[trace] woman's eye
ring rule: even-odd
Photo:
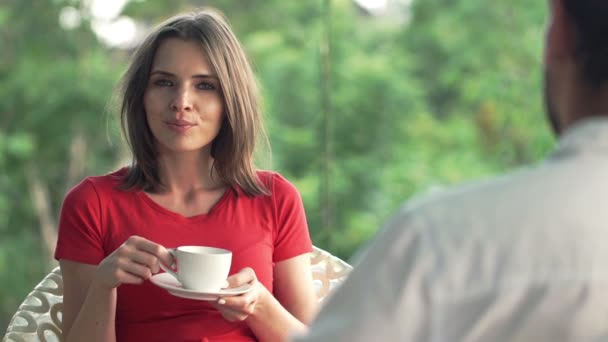
[[[154,85],[161,86],[172,86],[173,84],[173,82],[166,80],[161,79],[159,80],[154,81]]]
[[[216,86],[210,83],[204,82],[202,82],[197,85],[198,90],[199,89],[204,90],[212,90],[216,89]]]

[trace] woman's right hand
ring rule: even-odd
[[[97,268],[96,276],[96,281],[102,286],[110,289],[115,288],[122,284],[140,284],[151,277],[154,274],[159,272],[159,262],[163,262],[166,264],[172,264],[172,257],[166,248],[158,244],[138,236],[131,236],[118,248],[104,259]]]

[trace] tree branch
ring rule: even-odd
[[[27,181],[29,190],[39,222],[39,226],[42,239],[43,246],[49,265],[52,261],[54,251],[57,240],[57,223],[50,206],[50,200],[48,186],[38,175],[37,169],[35,165],[30,165],[26,174]]]

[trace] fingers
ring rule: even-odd
[[[240,286],[244,284],[251,284],[251,289],[242,295],[232,296],[228,296],[220,298],[215,302],[211,304],[219,310],[223,317],[230,321],[242,321],[253,315],[255,315],[259,308],[265,306],[269,296],[272,296],[264,286],[258,281],[254,271],[250,268],[245,268],[228,278],[231,287]]]
[[[139,249],[135,246],[131,244],[126,243],[118,249],[115,253],[115,262],[118,267],[123,267],[131,263],[135,263],[144,266],[150,270],[150,273],[157,273],[159,269],[157,258],[153,255]]]
[[[150,270],[152,274],[158,273],[160,269],[158,262],[158,259],[154,256],[148,253],[136,250],[130,255],[130,259],[134,262],[141,265],[146,267]]]
[[[119,271],[119,273],[118,277],[116,277],[120,279],[120,283],[125,284],[139,284],[143,283],[144,279],[142,277],[123,271]]]
[[[140,263],[148,266],[153,273],[159,273],[159,261],[171,266],[173,262],[173,257],[166,248],[159,244],[138,236],[131,236],[124,244],[128,252],[133,251],[132,259]]]
[[[154,256],[167,265],[171,265],[173,262],[173,257],[165,247],[161,245],[148,240],[143,238],[135,239],[135,243],[138,249],[146,252]]]
[[[226,298],[220,298],[217,302],[212,304],[222,315],[225,319],[232,322],[239,321],[243,321],[252,314],[256,303],[251,303],[245,306],[232,306],[226,302]]]
[[[243,321],[244,320],[248,317],[248,315],[232,309],[231,308],[223,307],[218,307],[217,309],[222,315],[225,319],[231,322]]]
[[[224,297],[217,300],[218,304],[222,305],[243,311],[247,311],[249,307],[253,304],[255,304],[255,300],[251,298],[242,295],[240,296]]]
[[[147,266],[143,264],[138,263],[131,260],[122,259],[118,261],[119,265],[119,269],[127,273],[138,277],[144,280],[150,279],[152,275],[153,271]]]
[[[241,310],[247,310],[249,306],[253,305],[257,302],[258,296],[257,291],[253,290],[241,295],[231,296],[227,296],[217,299],[218,304],[226,305],[227,306]]]
[[[160,245],[138,236],[131,236],[121,246],[102,261],[99,266],[99,278],[107,286],[112,287],[116,287],[123,283],[136,284],[141,284],[145,280],[150,279],[152,275],[159,272],[159,258],[166,258],[170,264],[173,260],[167,249]]]
[[[218,299],[217,303],[223,307],[230,308],[239,312],[251,313],[252,309],[257,301],[257,291],[253,290],[242,295],[236,296],[229,296]],[[238,287],[248,283],[255,287],[258,282],[255,273],[251,268],[247,267],[227,278],[227,281],[230,288]]]
[[[118,257],[114,255],[112,255],[101,262],[97,269],[97,279],[105,286],[109,288],[114,288],[126,283],[127,284],[140,284],[151,276],[151,272],[148,267],[134,262],[127,258]]]
[[[257,279],[255,273],[252,268],[247,267],[229,277],[228,277],[227,281],[230,288],[238,287],[252,282]]]
[[[261,295],[259,287],[263,286],[256,280],[254,280],[252,285],[254,288],[250,291],[242,295],[234,296],[229,296],[220,298],[213,304],[222,314],[228,321],[238,321],[243,320],[254,314],[257,305]]]

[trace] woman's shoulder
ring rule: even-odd
[[[122,168],[103,175],[88,176],[83,179],[77,184],[69,190],[66,196],[71,197],[76,197],[80,198],[84,197],[97,196],[104,194],[112,193],[117,191],[123,177],[127,173],[127,168]]]
[[[276,196],[294,195],[299,193],[295,185],[291,182],[285,177],[279,173],[275,171],[259,170],[257,174],[260,180],[265,187],[270,191],[272,196],[278,195]]]

